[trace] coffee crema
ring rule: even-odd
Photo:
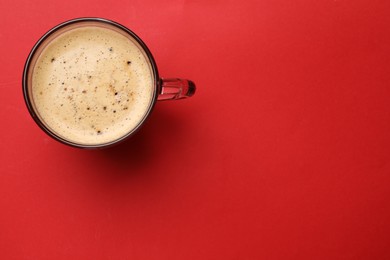
[[[128,36],[111,29],[95,26],[86,26],[72,29],[61,34],[52,40],[42,51],[33,69],[32,76],[32,97],[35,111],[47,127],[57,135],[71,142],[87,145],[99,145],[114,141],[124,136],[138,126],[145,116],[153,100],[154,82],[154,75],[148,58],[139,44]]]

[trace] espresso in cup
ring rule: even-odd
[[[34,102],[36,111],[47,126],[58,135],[72,142],[83,144],[100,144],[110,142],[119,138],[136,127],[145,116],[153,97],[153,73],[148,59],[144,54],[142,48],[128,37],[114,30],[95,26],[87,26],[69,30],[58,36],[45,47],[36,62],[32,74],[32,98]]]
[[[150,114],[157,100],[175,100],[191,97],[195,92],[195,84],[189,80],[177,78],[160,78],[154,59],[143,41],[129,29],[115,22],[101,18],[77,18],[58,25],[50,30],[40,38],[31,51],[25,64],[23,76],[23,92],[27,107],[31,115],[40,128],[56,140],[71,146],[81,148],[102,148],[111,146],[120,142],[133,135],[143,124]]]

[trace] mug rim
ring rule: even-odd
[[[49,136],[62,143],[73,147],[87,149],[93,149],[110,147],[122,142],[127,139],[140,129],[150,115],[154,107],[158,97],[159,81],[159,77],[156,63],[150,51],[146,45],[141,39],[141,38],[132,31],[123,25],[108,19],[96,17],[82,17],[65,21],[53,27],[42,36],[39,39],[34,45],[29,54],[24,67],[22,84],[24,99],[29,112],[36,124]],[[47,38],[55,32],[69,25],[80,22],[99,22],[114,26],[120,29],[131,36],[141,47],[145,53],[150,63],[153,72],[154,88],[151,102],[144,116],[136,126],[127,133],[119,138],[109,142],[100,144],[82,144],[70,141],[58,135],[44,124],[35,111],[31,102],[28,87],[28,74],[31,68],[30,67],[31,60],[38,49]]]

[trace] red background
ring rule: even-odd
[[[165,1],[91,1],[1,0],[0,7],[0,74],[1,161],[0,168],[0,259],[280,259],[390,259],[390,163],[390,2],[385,0],[331,0]],[[24,62],[31,48],[41,35],[58,23],[80,16],[97,16],[114,20],[134,30],[147,44],[153,53],[162,76],[190,78],[196,82],[198,89],[195,97],[183,101],[158,103],[149,121],[134,138],[116,148],[96,151],[78,150],[61,144],[46,136],[30,118],[22,98],[21,79]]]

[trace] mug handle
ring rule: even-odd
[[[160,85],[160,92],[157,99],[159,101],[170,100],[174,100],[186,98],[193,96],[196,90],[196,87],[193,81],[184,79],[174,78],[161,78],[159,83]]]

